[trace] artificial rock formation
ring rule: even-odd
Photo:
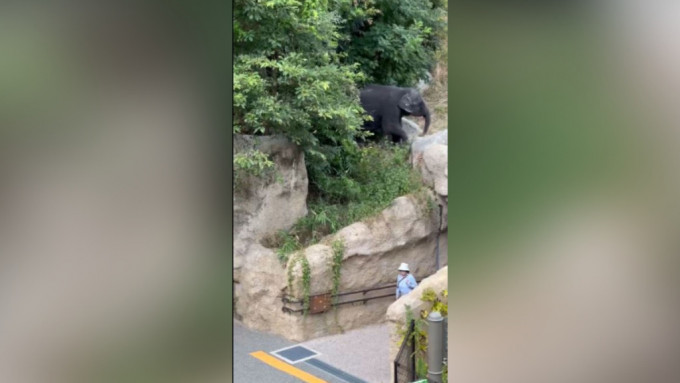
[[[247,177],[239,182],[234,191],[233,209],[234,213],[234,275],[235,283],[240,283],[242,270],[249,254],[258,254],[262,248],[249,249],[250,245],[257,244],[264,237],[289,228],[300,218],[307,214],[306,202],[308,185],[307,173],[302,150],[284,137],[276,136],[255,137],[237,134],[234,138],[234,154],[242,153],[255,149],[268,155],[275,165],[275,173],[267,177]]]
[[[247,261],[243,268],[240,282],[235,291],[237,316],[249,327],[275,333],[294,341],[302,341],[384,321],[387,308],[395,300],[391,296],[356,304],[342,305],[333,310],[320,314],[287,313],[282,310],[284,295],[299,300],[304,300],[302,281],[302,262],[297,258],[306,257],[310,271],[310,295],[331,292],[333,283],[332,264],[333,252],[332,243],[341,240],[344,246],[339,287],[339,291],[351,291],[388,285],[395,282],[398,267],[401,262],[409,263],[413,274],[419,279],[436,272],[435,257],[437,236],[439,240],[440,261],[446,265],[447,233],[439,233],[439,214],[436,208],[414,196],[404,196],[396,199],[392,205],[376,216],[349,226],[292,256],[284,268],[273,251],[258,244],[251,245],[245,257]],[[367,297],[394,293],[394,288],[366,294]],[[291,286],[287,286],[289,272],[292,277]]]
[[[448,186],[448,131],[445,130],[428,136],[416,138],[411,145],[411,161],[413,165],[420,173],[424,184],[433,189],[437,196],[438,205],[443,209],[443,216],[447,216]],[[446,218],[442,224],[442,229],[447,227]]]
[[[257,147],[270,156],[277,166],[282,182],[269,178],[249,180],[244,191],[234,193],[234,298],[235,317],[251,328],[275,333],[293,341],[302,341],[382,322],[388,307],[394,300],[394,288],[359,293],[360,299],[319,314],[306,314],[284,311],[291,306],[289,300],[300,306],[306,295],[303,283],[303,257],[309,266],[309,295],[330,293],[333,288],[333,244],[340,240],[343,245],[338,292],[345,292],[381,287],[396,283],[397,267],[403,262],[408,263],[415,278],[422,279],[436,272],[436,258],[438,249],[440,266],[447,265],[446,208],[440,209],[441,198],[434,192],[398,197],[388,207],[377,215],[352,224],[291,256],[284,265],[274,251],[263,246],[263,239],[279,230],[287,229],[306,213],[307,178],[301,151],[285,140],[278,138],[254,138],[241,136],[234,142],[238,153]],[[353,300],[344,295],[340,300]],[[363,301],[372,297],[380,298]]]
[[[406,141],[410,143],[415,141],[422,133],[422,130],[419,125],[415,122],[407,118],[402,118],[401,121],[402,128],[406,135]]]
[[[432,144],[423,151],[422,162],[419,167],[424,183],[431,188],[440,196],[447,197],[448,195],[448,146],[440,144]]]
[[[420,171],[424,183],[435,191],[442,200],[444,206],[448,195],[448,135],[447,130],[424,137],[420,137],[414,140],[411,145],[411,160],[415,167]]]
[[[425,149],[434,144],[448,145],[448,130],[445,130],[421,137],[418,137],[414,139],[411,145],[411,149],[412,157],[417,157],[425,151]]]

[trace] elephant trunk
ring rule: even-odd
[[[423,115],[425,119],[425,124],[423,132],[423,134],[424,136],[427,132],[430,125],[431,120],[430,113],[427,107],[424,107],[424,113]]]

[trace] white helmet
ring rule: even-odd
[[[401,263],[401,264],[398,269],[398,271],[405,271],[410,272],[410,270],[407,263]]]

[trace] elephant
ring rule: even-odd
[[[402,127],[401,118],[409,115],[425,117],[425,126],[422,134],[426,134],[430,123],[430,112],[425,102],[418,91],[413,88],[405,88],[392,86],[376,85],[368,85],[360,91],[360,103],[365,110],[373,119],[373,121],[367,121],[362,128],[378,135],[391,136],[393,142],[397,143],[407,140],[407,135]]]

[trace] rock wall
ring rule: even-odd
[[[375,217],[346,227],[334,235],[327,237],[320,243],[302,250],[299,256],[307,259],[310,267],[310,295],[321,294],[332,291],[332,243],[340,239],[345,246],[342,263],[339,291],[350,291],[385,286],[395,282],[398,267],[401,262],[409,263],[413,275],[420,279],[436,272],[435,250],[440,221],[438,209],[413,196],[405,196],[395,199],[391,206]],[[388,307],[396,299],[391,296],[360,303],[339,306],[334,310],[319,314],[288,313],[283,311],[283,297],[288,296],[299,300],[303,299],[301,262],[293,262],[294,254],[284,268],[273,251],[258,244],[252,244],[246,256],[247,261],[242,268],[242,277],[235,294],[238,298],[236,310],[245,325],[259,330],[273,332],[294,341],[302,341],[368,325],[383,322]],[[447,244],[446,232],[442,231],[439,236],[440,263],[446,265]],[[377,292],[381,294],[394,294],[394,288]],[[288,285],[288,273],[293,277],[291,289]]]
[[[448,131],[445,130],[428,136],[416,138],[411,145],[411,160],[415,167],[420,171],[424,183],[431,188],[446,202],[448,195]]]
[[[264,250],[257,246],[251,251],[250,247],[257,244],[264,237],[289,228],[300,218],[307,214],[306,202],[308,186],[307,172],[304,160],[304,153],[295,145],[284,137],[256,137],[237,134],[234,138],[234,154],[256,149],[268,155],[275,164],[275,174],[270,177],[247,177],[235,188],[233,201],[234,247],[234,289],[240,291],[244,264],[251,257],[257,257]]]
[[[285,180],[282,184],[265,180],[253,180],[248,187],[250,191],[234,198],[235,249],[234,276],[235,316],[250,328],[275,333],[293,341],[303,341],[385,321],[386,310],[394,301],[394,288],[363,293],[362,297],[386,296],[366,301],[349,302],[324,313],[304,315],[283,310],[289,305],[283,300],[303,301],[304,297],[302,282],[302,263],[296,259],[305,258],[310,268],[310,295],[332,292],[333,282],[332,262],[334,241],[341,241],[344,246],[339,287],[340,292],[353,291],[381,287],[396,283],[397,269],[401,262],[408,263],[414,276],[419,280],[437,272],[436,253],[438,244],[440,268],[447,264],[447,222],[445,202],[442,195],[446,190],[429,191],[429,196],[424,194],[404,196],[395,199],[390,206],[375,216],[353,224],[292,256],[284,266],[272,249],[265,248],[260,242],[266,235],[292,226],[295,221],[306,214],[305,200],[307,180],[302,153],[281,139],[262,140],[257,144],[252,137],[240,137],[236,145],[241,151],[258,146],[263,151],[270,154]],[[434,167],[438,175],[442,170]]]

